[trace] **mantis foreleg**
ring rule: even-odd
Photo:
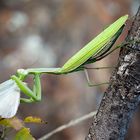
[[[31,103],[32,102],[36,102],[41,100],[41,85],[40,78],[40,74],[35,74],[34,77],[34,84],[33,91],[22,81],[16,76],[14,75],[11,77],[16,83],[24,94],[26,94],[29,98],[30,96],[30,99],[22,98],[21,97],[21,102]]]

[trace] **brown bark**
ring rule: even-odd
[[[86,140],[124,140],[127,133],[128,128],[135,111],[136,111],[140,102],[140,42],[139,44],[140,38],[140,6],[133,22],[130,30],[128,33],[126,40],[129,44],[121,49],[120,53],[117,67],[114,71],[112,75],[110,80],[110,84],[104,95],[99,108],[97,114],[94,118],[93,122],[90,128],[88,136],[87,135]]]

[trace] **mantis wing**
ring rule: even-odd
[[[93,63],[100,60],[106,56],[108,52],[112,47],[115,43],[117,39],[118,39],[122,32],[124,27],[124,24],[112,38],[109,43],[108,42],[106,46],[105,44],[105,46],[98,54],[94,55],[94,57],[89,58],[86,62],[81,65],[83,65]]]
[[[61,69],[61,73],[69,72],[75,69],[85,62],[91,57],[93,56],[93,57],[100,52],[111,39],[118,31],[124,24],[128,17],[128,15],[124,15],[126,16],[123,16],[116,21],[107,28],[91,41],[84,47],[72,57],[65,63]]]

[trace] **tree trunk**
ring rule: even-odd
[[[86,136],[86,140],[124,140],[127,133],[128,128],[132,118],[140,102],[140,42],[139,44],[140,38],[140,6],[132,24],[130,31],[129,31],[127,36],[126,41],[128,44],[123,47],[120,52],[117,68],[114,71],[112,75],[110,80],[110,84],[104,95],[99,108],[97,114],[94,118],[87,137]]]

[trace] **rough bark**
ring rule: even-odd
[[[117,68],[114,71],[112,75],[110,80],[110,84],[104,95],[99,108],[98,111],[97,115],[94,117],[93,122],[90,128],[88,136],[87,135],[86,140],[124,140],[127,133],[128,128],[132,118],[140,102],[140,42],[139,44],[140,38],[140,6],[131,27],[131,28],[128,33],[126,40],[129,44],[123,47],[120,52]]]

